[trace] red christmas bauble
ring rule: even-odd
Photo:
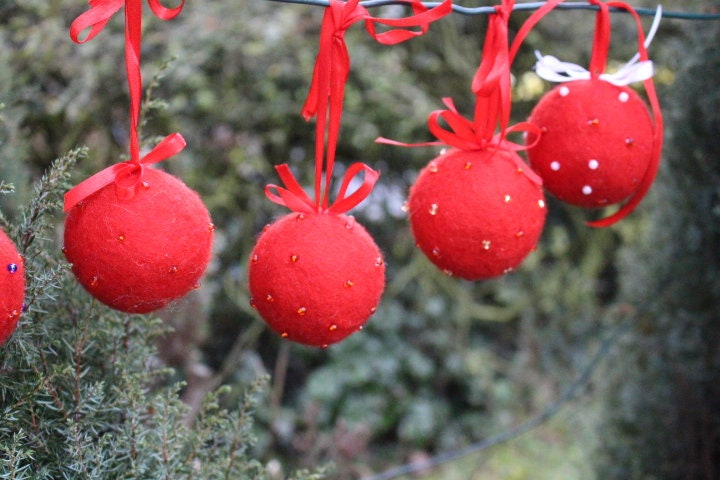
[[[556,198],[573,205],[589,208],[602,207],[624,201],[631,196],[644,176],[652,159],[653,124],[645,103],[632,89],[622,86],[617,86],[600,79],[592,79],[569,82],[556,87],[545,95],[532,111],[528,121],[538,126],[541,131],[539,141],[536,134],[528,134],[527,143],[534,146],[528,150],[528,159],[534,170],[543,178],[544,185]]]
[[[420,249],[436,266],[448,274],[471,280],[485,279],[501,275],[517,267],[535,247],[543,228],[547,211],[542,187],[529,179],[523,172],[522,161],[516,153],[502,150],[467,151],[451,150],[428,163],[411,189],[407,205],[412,232]]]
[[[4,343],[15,329],[23,309],[25,289],[25,271],[23,258],[18,252],[14,244],[4,232],[0,230],[0,345]]]
[[[183,296],[196,287],[210,260],[214,227],[208,212],[199,196],[176,177],[156,169],[146,168],[142,183],[131,198],[119,198],[114,183],[104,187],[73,207],[66,218],[64,237],[64,251],[75,275],[84,288],[97,299],[114,309],[131,313],[145,313],[158,309]]]
[[[385,264],[382,254],[367,231],[350,216],[328,213],[292,213],[284,216],[266,228],[260,236],[251,254],[249,265],[249,287],[253,306],[272,329],[284,338],[306,345],[324,347],[341,340],[359,330],[376,310],[385,285]]]

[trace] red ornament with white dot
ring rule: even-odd
[[[412,231],[418,246],[433,263],[447,274],[471,280],[485,279],[498,276],[515,269],[535,247],[542,232],[547,212],[544,195],[541,186],[526,175],[527,167],[515,152],[504,150],[465,151],[452,149],[430,162],[422,171],[411,189],[407,205]]]
[[[272,329],[286,339],[310,346],[324,347],[337,342],[360,330],[377,309],[385,284],[385,265],[382,254],[367,231],[350,216],[328,213],[291,213],[282,217],[263,231],[250,256],[248,276],[252,305]]]
[[[4,232],[0,230],[0,345],[5,342],[15,329],[23,309],[25,286],[25,274],[23,258],[18,252],[14,244]]]
[[[623,202],[636,192],[653,159],[653,123],[644,101],[630,88],[616,85],[600,79],[591,79],[568,82],[556,87],[545,95],[532,111],[528,121],[540,128],[540,135],[530,132],[527,136],[529,162],[542,179],[547,190],[560,200],[579,207],[595,208]]]
[[[69,212],[65,223],[64,252],[77,279],[90,294],[112,308],[129,313],[146,313],[163,307],[197,287],[210,259],[214,227],[209,214],[199,195],[174,176],[152,168],[145,168],[142,181],[130,198],[119,198],[115,184],[109,184],[74,206]]]

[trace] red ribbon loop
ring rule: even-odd
[[[312,213],[318,210],[316,204],[307,194],[295,178],[287,164],[276,165],[275,168],[285,188],[272,184],[265,185],[265,193],[268,199],[277,204],[288,208],[293,211],[303,213]]]
[[[277,172],[285,187],[270,184],[266,186],[265,193],[269,200],[279,205],[286,207],[295,212],[302,213],[321,213],[325,212],[337,214],[344,213],[355,207],[368,197],[381,174],[362,163],[355,163],[350,166],[345,174],[337,197],[334,203],[327,208],[323,209],[316,204],[298,183],[287,164],[282,164],[275,167]],[[348,195],[347,192],[352,182],[360,173],[364,173],[364,178],[360,186]]]
[[[64,195],[64,212],[67,212],[83,200],[111,183],[115,183],[117,195],[122,199],[132,198],[142,183],[143,173],[145,166],[157,163],[172,157],[184,149],[186,145],[184,138],[177,132],[166,137],[150,152],[140,159],[139,163],[128,161],[112,165],[93,175],[77,185]]]
[[[77,43],[84,43],[90,40],[100,33],[115,13],[116,13],[125,5],[125,0],[89,0],[90,9],[78,16],[72,23],[70,29],[70,36],[73,41]],[[88,28],[92,28],[87,36],[81,40],[79,36],[81,32]]]
[[[345,174],[337,197],[335,201],[326,211],[337,214],[347,212],[359,204],[368,197],[372,190],[380,175],[378,171],[371,169],[368,165],[361,163],[354,163],[348,169]],[[358,175],[364,172],[364,178],[360,186],[354,190],[351,194],[347,195],[347,191],[351,183]]]

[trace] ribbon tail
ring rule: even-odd
[[[139,162],[143,164],[152,164],[157,163],[175,155],[183,150],[187,145],[185,140],[180,133],[175,133],[165,137],[164,139],[153,148],[151,152],[144,156]]]
[[[658,151],[654,156],[653,160],[641,182],[638,188],[631,198],[617,211],[613,214],[609,216],[599,220],[587,222],[588,227],[603,228],[608,227],[627,217],[641,202],[644,198],[652,185],[659,169],[660,155]]]
[[[664,122],[662,113],[652,80],[648,79],[645,86],[654,115],[655,129],[653,140],[653,146],[651,162],[639,186],[631,198],[615,213],[605,218],[595,221],[587,222],[587,226],[602,228],[610,226],[626,217],[639,205],[646,195],[651,187],[656,177],[659,167],[662,154],[662,148],[664,140]]]
[[[440,146],[444,146],[445,144],[439,141],[428,142],[410,143],[401,142],[383,137],[378,137],[373,141],[376,143],[384,144],[388,145],[406,147],[417,147]]]
[[[86,179],[64,194],[64,204],[63,211],[67,212],[83,200],[106,186],[114,182],[117,175],[122,169],[126,168],[126,163],[119,163],[106,168]]]
[[[362,163],[355,163],[350,166],[345,174],[338,194],[338,198],[327,210],[327,212],[336,214],[345,213],[359,204],[368,197],[380,176],[379,172]],[[362,171],[365,175],[361,185],[349,195],[346,194],[351,182]]]
[[[612,74],[601,74],[599,78],[615,85],[620,86],[630,85],[631,83],[643,81],[654,76],[654,66],[652,61],[647,60],[635,63],[628,63],[616,72]]]
[[[181,0],[180,5],[174,8],[168,8],[162,5],[159,0],[148,0],[151,9],[155,15],[159,18],[163,20],[171,20],[180,14],[183,9],[185,4],[185,0]]]

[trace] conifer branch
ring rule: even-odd
[[[79,160],[87,155],[87,147],[81,147],[70,151],[53,162],[50,168],[35,186],[34,191],[35,193],[30,203],[23,213],[20,229],[20,240],[19,250],[22,255],[26,255],[29,247],[37,236],[45,233],[51,226],[51,213],[62,210],[63,194],[69,187],[69,181],[73,167]]]

